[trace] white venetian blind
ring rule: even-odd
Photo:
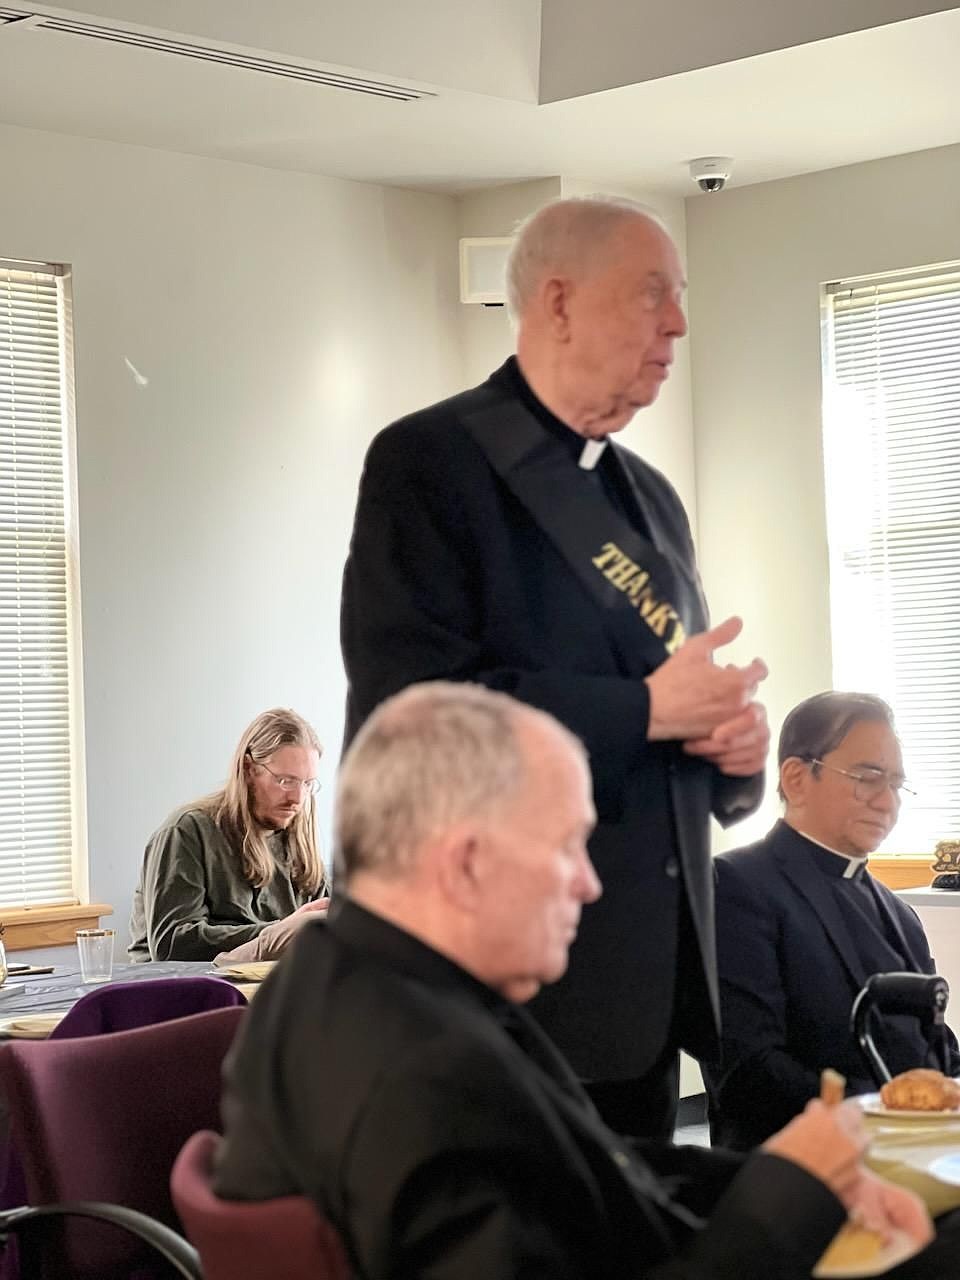
[[[824,432],[835,687],[873,692],[887,699],[894,708],[909,780],[918,793],[905,800],[899,824],[885,845],[889,851],[928,853],[939,839],[960,837],[960,262],[941,266],[831,284],[825,289]]]
[[[67,336],[62,274],[52,266],[0,262],[0,908],[76,900],[73,870],[73,799],[71,737],[69,545],[64,345]]]

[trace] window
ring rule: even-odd
[[[85,886],[81,738],[77,681],[79,616],[75,569],[71,356],[69,275],[63,267],[0,260],[0,909],[77,901]]]
[[[905,771],[918,796],[905,800],[899,825],[886,844],[892,852],[927,854],[938,840],[960,836],[960,262],[941,266],[833,283],[824,289],[824,439],[835,687],[868,691],[886,698],[893,706],[904,751]]]

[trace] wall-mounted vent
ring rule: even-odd
[[[82,21],[39,14],[32,14],[0,7],[0,19],[7,22],[18,22],[28,18],[30,29],[49,31],[190,58],[223,66],[229,66],[275,76],[403,102],[436,97],[435,93],[394,83],[355,76],[347,73],[276,60],[147,33]]]

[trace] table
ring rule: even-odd
[[[59,967],[54,974],[38,975],[12,975],[7,981],[12,985],[24,985],[26,989],[18,994],[4,996],[0,986],[0,1020],[31,1014],[69,1010],[80,997],[94,990],[115,984],[148,981],[153,979],[199,975],[220,976],[210,961],[168,961],[137,964],[114,965],[113,976],[109,982],[85,985],[81,981],[79,967]],[[245,983],[239,988],[249,999],[250,987]]]
[[[900,1186],[907,1187],[921,1196],[932,1215],[936,1216],[950,1210],[960,1208],[960,1186],[940,1181],[926,1171],[930,1162],[939,1156],[960,1152],[960,1113],[956,1119],[916,1120],[892,1120],[874,1116],[865,1116],[866,1125],[872,1139],[866,1162],[875,1172]]]

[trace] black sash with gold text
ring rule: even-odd
[[[572,458],[520,401],[486,385],[459,397],[459,416],[497,474],[535,520],[604,613],[617,652],[628,675],[646,674],[678,649],[688,635],[703,629],[707,620],[698,582],[681,563],[668,557],[633,528],[612,505],[603,490],[586,482]]]

